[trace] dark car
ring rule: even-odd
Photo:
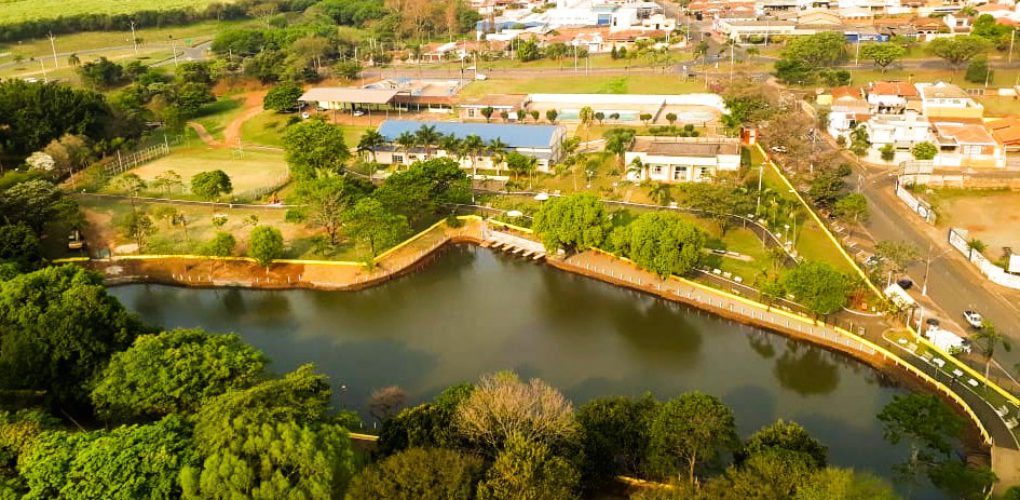
[[[913,281],[908,278],[902,278],[896,281],[897,285],[901,287],[903,290],[907,290],[911,288],[914,284]]]

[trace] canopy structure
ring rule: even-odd
[[[309,89],[300,97],[298,101],[318,103],[319,108],[326,109],[342,109],[346,107],[355,107],[359,105],[381,105],[391,103],[399,91],[394,89],[371,89],[344,87],[321,87]]]

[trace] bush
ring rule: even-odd
[[[198,250],[198,254],[202,255],[224,257],[232,255],[234,247],[236,246],[236,240],[231,234],[224,232],[217,232],[213,239],[200,246]]]
[[[983,56],[974,59],[969,63],[966,70],[965,79],[966,81],[974,83],[983,83],[987,80],[991,80],[991,71],[989,68],[987,58]]]

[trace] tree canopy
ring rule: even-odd
[[[341,128],[318,119],[309,119],[287,127],[283,136],[283,143],[285,151],[285,157],[293,177],[300,181],[343,171],[344,164],[351,156],[344,139]]]
[[[474,497],[476,483],[483,477],[484,463],[480,458],[453,450],[438,448],[411,448],[391,456],[367,468],[355,477],[347,491],[346,498],[356,500],[373,498],[399,500],[438,499],[466,499]]]
[[[552,198],[545,202],[534,218],[534,229],[541,238],[545,247],[551,250],[562,249],[568,251],[581,251],[601,245],[610,233],[611,225],[604,207],[596,196],[589,194],[575,194],[567,196]]]
[[[301,86],[293,82],[284,82],[275,86],[268,91],[264,99],[263,104],[264,109],[280,112],[295,109],[298,104],[298,99],[303,93]]]
[[[213,200],[218,198],[222,195],[231,193],[233,189],[231,181],[228,175],[220,169],[209,171],[201,172],[193,176],[191,180],[191,191],[196,195],[207,200]]]
[[[435,158],[414,163],[407,170],[395,173],[387,178],[385,183],[372,194],[387,210],[405,216],[413,226],[423,222],[428,217],[438,214],[445,204],[454,203],[468,203],[471,199],[471,181],[455,161],[449,158]]]
[[[686,471],[690,484],[695,484],[696,476],[717,460],[722,449],[733,449],[738,445],[733,412],[716,398],[699,392],[689,392],[662,404],[650,427],[651,460],[654,467],[668,475],[678,469]]]
[[[383,204],[372,198],[363,198],[355,203],[353,207],[343,215],[344,231],[350,238],[367,248],[371,258],[376,257],[381,251],[398,243],[411,231],[405,216],[388,212]]]
[[[937,38],[928,43],[927,48],[930,53],[944,60],[953,67],[958,67],[988,50],[989,46],[988,42],[984,39],[974,36],[958,36],[947,38]]]
[[[623,254],[645,269],[651,270],[661,277],[686,274],[700,262],[706,238],[705,234],[693,224],[678,214],[671,212],[651,212],[641,214],[638,218],[629,224],[614,230],[611,239],[615,247],[619,248]]]
[[[814,314],[830,314],[840,310],[846,305],[851,286],[848,277],[828,264],[820,262],[809,261],[801,264],[784,275],[780,281],[786,293],[794,295],[794,300],[803,305]]]
[[[140,335],[130,348],[114,355],[100,376],[91,398],[100,415],[123,420],[196,411],[202,401],[230,390],[246,388],[260,381],[268,360],[262,353],[241,341],[237,335],[213,335],[197,329],[178,329],[151,335]]]
[[[284,250],[284,242],[282,234],[279,229],[271,226],[259,225],[252,230],[248,246],[248,255],[256,260],[261,266],[268,267],[274,259],[280,258],[283,254]]]
[[[105,365],[112,354],[128,347],[137,335],[145,330],[137,318],[126,311],[116,299],[108,294],[99,275],[73,265],[50,267],[0,282],[0,388],[16,390],[41,390],[55,403],[79,403],[87,393],[84,389]]]

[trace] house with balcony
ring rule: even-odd
[[[827,130],[832,137],[847,136],[851,130],[871,117],[871,107],[863,96],[862,90],[857,87],[844,86],[833,88],[827,99],[823,96],[819,96],[818,104],[828,104],[830,108]]]
[[[628,166],[627,181],[640,182],[648,180],[667,183],[708,182],[725,172],[736,172],[740,169],[741,145],[739,138],[709,138],[637,137],[625,155],[625,161]]]
[[[895,114],[902,113],[908,109],[920,112],[920,95],[912,83],[898,81],[888,81],[886,82],[874,82],[865,87],[865,92],[869,106],[878,114],[886,114],[891,113]]]

